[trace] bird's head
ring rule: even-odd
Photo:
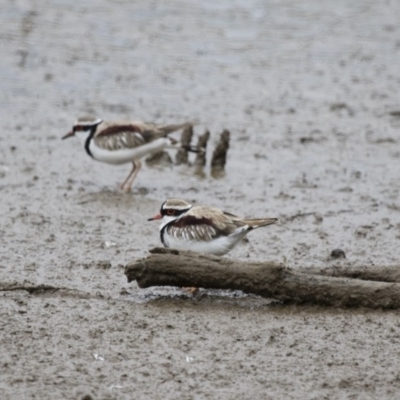
[[[149,221],[158,220],[162,220],[163,225],[174,220],[178,218],[192,208],[192,205],[184,200],[180,199],[168,199],[162,204],[160,209],[160,213],[147,220]]]
[[[73,136],[78,136],[82,138],[86,138],[92,131],[96,129],[96,128],[102,121],[101,119],[90,117],[82,117],[77,120],[73,126],[72,130],[62,137],[63,140]]]

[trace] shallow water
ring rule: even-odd
[[[19,292],[4,295],[2,347],[5,353],[0,382],[2,398],[60,397],[75,398],[90,393],[96,398],[131,398],[134,389],[136,395],[169,398],[215,397],[328,398],[342,397],[391,398],[398,387],[396,352],[398,331],[398,313],[355,312],[307,308],[276,308],[261,298],[211,290],[196,300],[181,295],[177,289],[160,288],[141,290],[127,282],[120,264],[147,254],[148,248],[159,244],[158,225],[146,221],[167,197],[182,197],[192,202],[210,204],[247,217],[279,217],[279,224],[249,233],[249,243],[238,246],[228,256],[241,259],[282,261],[294,268],[326,265],[332,248],[343,248],[349,262],[368,265],[397,263],[400,231],[398,164],[399,96],[398,92],[400,48],[398,20],[400,5],[395,2],[369,2],[287,1],[153,2],[102,1],[75,4],[65,1],[30,2],[24,0],[3,4],[0,16],[0,114],[3,128],[0,137],[0,182],[1,282],[47,283],[104,295],[104,300],[86,300],[53,296],[36,297]],[[211,129],[210,154],[219,134],[225,127],[231,131],[231,148],[224,178],[213,179],[207,166],[201,178],[191,167],[143,167],[130,196],[119,192],[117,186],[129,172],[129,165],[117,167],[96,163],[87,156],[77,140],[60,141],[77,116],[89,113],[108,119],[135,118],[163,123],[197,120],[196,134]],[[101,261],[111,261],[110,269]]]

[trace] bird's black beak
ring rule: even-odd
[[[148,221],[150,221],[162,219],[162,215],[160,214],[158,214],[148,219]]]
[[[65,135],[62,137],[62,140],[66,139],[70,137],[74,136],[74,132],[72,131],[70,132],[69,132]]]

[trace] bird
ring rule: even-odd
[[[164,247],[168,247],[180,250],[188,250],[201,253],[206,253],[221,256],[233,249],[251,230],[276,223],[278,218],[264,218],[252,219],[242,218],[230,213],[221,210],[217,208],[198,205],[193,205],[181,199],[168,199],[161,204],[160,213],[148,219],[148,221],[161,220],[160,233],[160,237]]]
[[[192,124],[188,122],[180,124],[162,125],[133,120],[129,121],[118,121],[108,122],[101,119],[88,116],[79,118],[73,126],[72,130],[62,137],[63,140],[74,136],[78,137],[81,141],[87,154],[95,160],[110,164],[119,164],[132,163],[132,168],[129,174],[120,187],[124,192],[129,192],[136,177],[141,167],[140,159],[146,156],[160,151],[166,148],[179,148],[180,143],[168,135],[172,132],[189,127]],[[189,151],[197,151],[189,148]]]

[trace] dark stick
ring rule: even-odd
[[[190,125],[183,130],[181,137],[181,147],[177,152],[175,159],[175,163],[178,165],[183,164],[187,164],[188,162],[188,150],[186,150],[190,147],[192,139],[193,133],[193,127],[194,126]]]
[[[400,308],[400,284],[332,277],[296,272],[281,264],[270,262],[257,263],[253,262],[245,262],[207,255],[166,249],[153,249],[152,254],[145,258],[127,264],[125,271],[129,282],[136,280],[140,288],[155,286],[199,287],[206,288],[241,290],[247,293],[251,293],[293,304],[308,304],[343,307],[351,307],[382,308],[395,309]]]
[[[82,299],[98,298],[102,298],[106,297],[99,293],[93,294],[75,289],[71,289],[69,288],[43,284],[38,285],[24,281],[25,282],[20,283],[14,282],[2,282],[0,285],[0,292],[19,291],[26,291],[32,295],[41,295],[50,296],[52,295],[62,297],[70,297]]]
[[[220,139],[213,153],[211,164],[212,169],[215,170],[224,170],[224,169],[226,162],[226,157],[228,149],[229,149],[230,133],[228,130],[224,130],[221,134]]]
[[[206,131],[204,134],[199,136],[197,146],[199,150],[203,149],[205,151],[200,151],[198,152],[195,160],[194,165],[200,167],[204,167],[206,164],[206,149],[208,141],[210,136],[210,132]]]

